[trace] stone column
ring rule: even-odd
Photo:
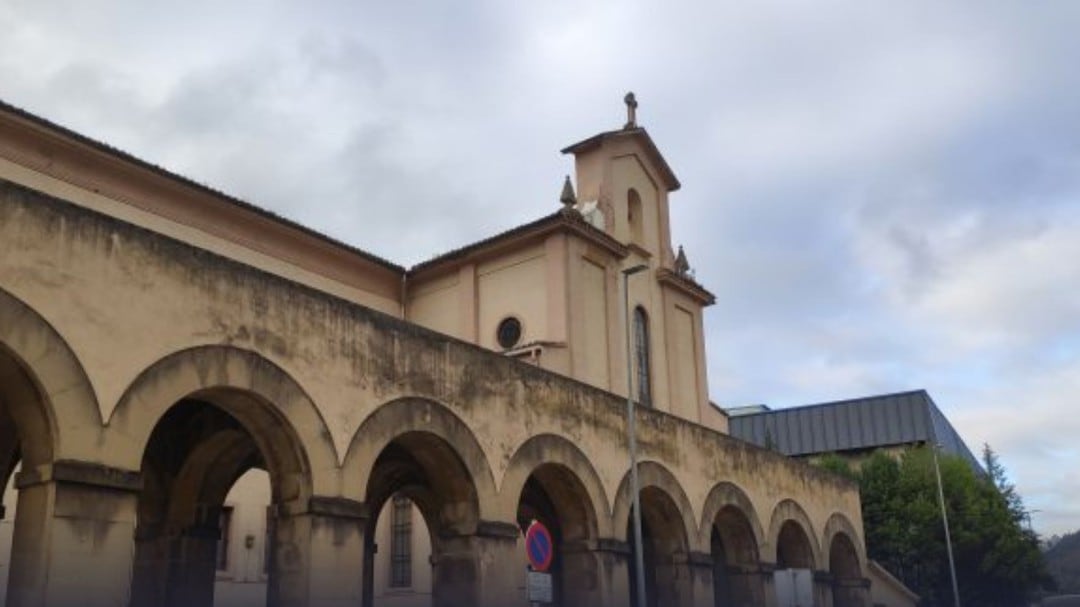
[[[131,601],[133,607],[148,605],[172,607],[183,607],[191,605],[212,605],[214,596],[217,568],[218,547],[221,539],[220,517],[221,507],[208,507],[204,505],[198,509],[195,519],[179,529],[162,523],[148,524],[143,520],[135,532],[135,554]]]
[[[712,607],[712,556],[697,552],[681,552],[672,555],[671,561],[656,564],[656,590],[658,605],[677,607]]]
[[[713,559],[711,554],[692,551],[686,554],[686,559],[685,571],[689,577],[688,584],[680,584],[684,587],[689,586],[690,591],[689,602],[683,600],[681,604],[697,607],[715,607],[714,596]]]
[[[869,579],[865,578],[839,578],[834,580],[832,589],[833,603],[834,607],[867,607],[870,603],[870,589],[871,583]]]
[[[833,602],[832,588],[833,582],[833,577],[828,571],[813,570],[814,599],[814,607],[833,607]]]
[[[596,605],[629,605],[631,596],[629,587],[631,576],[631,549],[627,542],[611,539],[598,539],[595,552],[599,567],[600,590],[603,600],[599,601]]]
[[[771,588],[771,584],[773,569],[763,567],[759,565],[726,565],[726,573],[733,607],[754,607],[768,604],[766,588]]]
[[[217,552],[222,533],[218,521],[218,509],[214,509],[215,513],[212,521],[206,521],[186,528],[179,537],[169,539],[172,551],[168,566],[168,590],[165,604],[171,607],[188,607],[194,605],[213,605],[217,566]]]
[[[559,547],[562,564],[563,607],[589,607],[599,605],[614,605],[627,604],[629,599],[627,592],[627,562],[629,551],[625,543],[614,540],[589,540],[572,543],[564,543]]]
[[[523,588],[525,572],[520,566],[522,560],[518,543],[520,532],[516,524],[509,523],[481,521],[472,535],[447,535],[440,537],[435,563],[433,586],[433,603],[435,607],[457,607],[467,605],[474,607],[510,607],[527,604]]]
[[[13,540],[7,600],[8,607],[65,607],[69,606],[104,607],[127,607],[130,592],[137,496],[142,485],[137,472],[77,461],[59,461],[50,464],[22,470],[16,478],[19,500]]]
[[[363,599],[364,539],[368,516],[367,509],[362,503],[338,497],[311,497],[306,504],[293,503],[276,505],[273,524],[268,603],[275,607],[331,607],[360,605]]]
[[[773,563],[761,562],[760,567],[761,581],[765,607],[778,607],[779,603],[776,591],[774,574],[777,566]]]

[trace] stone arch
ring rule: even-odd
[[[96,394],[84,369],[71,347],[48,321],[28,305],[0,287],[0,405],[0,445],[15,445],[16,433],[35,438],[25,442],[21,456],[30,465],[44,464],[59,458],[90,459],[78,450],[86,441],[68,439],[102,427],[102,417]],[[0,452],[0,473],[5,481],[15,466],[16,455]]]
[[[429,434],[440,439],[449,446],[468,472],[477,494],[479,510],[477,514],[482,518],[491,517],[489,513],[496,496],[494,477],[486,455],[471,429],[447,407],[429,399],[404,397],[382,405],[367,417],[356,430],[345,456],[342,471],[346,490],[363,501],[376,460],[390,443],[402,436],[411,433]]]
[[[836,512],[829,517],[824,528],[822,547],[831,547],[834,538],[839,534],[846,535],[857,557],[857,561],[860,571],[865,571],[866,563],[867,559],[864,544],[860,541],[861,535],[857,532],[855,527],[844,513]]]
[[[357,490],[369,513],[366,537],[371,538],[383,507],[395,494],[407,497],[422,515],[430,536],[432,573],[432,598],[435,605],[474,604],[480,602],[486,585],[491,583],[478,548],[489,541],[513,542],[519,536],[515,525],[507,521],[489,519],[497,496],[492,473],[486,457],[474,434],[461,419],[441,404],[423,398],[402,398],[380,406],[359,425],[346,454],[343,470],[346,486]],[[364,605],[372,605],[375,547],[371,540],[365,540],[364,579]]]
[[[790,499],[786,499],[779,502],[774,509],[770,521],[767,543],[761,557],[780,566],[781,539],[787,539],[793,529],[797,529],[804,536],[807,545],[809,568],[822,569],[821,551],[809,517],[803,508],[796,502]]]
[[[93,454],[84,450],[97,448],[93,439],[103,426],[98,400],[83,366],[68,343],[41,314],[6,290],[0,289],[0,492],[6,491],[18,465],[38,478],[53,476],[57,460],[97,461]],[[9,568],[2,570],[7,591],[13,602],[38,599],[47,589],[50,545],[43,538],[62,534],[53,534],[51,516],[57,493],[48,489],[46,483],[35,482],[33,486],[24,485],[18,490],[8,513],[0,503],[0,518],[9,517],[14,521],[13,541],[9,549],[12,556]],[[80,472],[86,470],[73,463]]]
[[[746,493],[735,484],[728,482],[721,482],[714,486],[706,498],[701,520],[699,535],[700,546],[707,546],[710,540],[711,530],[718,515],[726,508],[734,508],[745,516],[756,544],[760,547],[765,536],[757,512]]]
[[[321,413],[303,388],[280,367],[255,352],[229,346],[199,346],[176,352],[159,360],[140,373],[123,394],[107,423],[107,436],[117,467],[139,469],[152,432],[168,410],[183,399],[194,398],[211,403],[239,421],[255,440],[272,474],[283,475],[271,480],[278,493],[277,501],[303,500],[315,494],[335,494],[338,456]]]
[[[842,513],[834,513],[826,523],[823,546],[828,550],[827,560],[828,570],[831,575],[833,600],[835,607],[863,607],[866,603],[868,582],[865,577],[865,554],[854,527]]]
[[[223,503],[232,485],[246,471],[257,466],[269,472],[272,502],[277,512],[275,526],[281,533],[274,536],[267,593],[277,601],[305,593],[303,565],[298,555],[303,551],[304,540],[297,531],[295,514],[308,512],[315,497],[336,490],[337,455],[321,415],[304,390],[285,371],[253,351],[225,346],[201,346],[175,352],[157,361],[140,373],[123,394],[106,425],[105,444],[116,466],[141,471],[144,484],[136,499],[136,542],[131,591],[132,604],[205,604],[212,601]]]
[[[512,457],[500,489],[502,508],[512,507],[507,520],[514,520],[524,532],[534,519],[545,525],[551,534],[555,545],[554,556],[549,571],[552,575],[553,589],[552,604],[558,607],[593,605],[603,602],[598,582],[603,576],[602,558],[597,553],[600,538],[611,538],[610,510],[601,480],[585,454],[573,443],[563,437],[552,434],[542,434],[530,438],[521,445]]]
[[[541,434],[530,438],[520,446],[511,458],[500,488],[500,520],[512,520],[517,506],[516,502],[530,475],[543,466],[555,467],[562,473],[556,472],[558,478],[569,483],[568,488],[576,492],[588,511],[581,513],[588,519],[583,521],[587,526],[575,539],[611,537],[611,517],[610,506],[601,480],[588,458],[579,447],[567,439],[553,434]]]
[[[702,520],[700,542],[710,547],[709,552],[712,559],[713,599],[715,605],[729,605],[748,606],[765,604],[765,592],[761,570],[761,547],[763,535],[760,523],[753,505],[746,494],[737,486],[727,481],[715,485],[706,499]]]
[[[642,531],[642,544],[638,546],[632,531],[632,508],[631,475],[629,470],[620,485],[613,508],[616,531],[622,533],[631,550],[631,558],[636,559],[639,550],[644,564],[644,579],[639,580],[633,569],[628,572],[629,592],[632,601],[638,600],[640,589],[644,589],[644,602],[651,607],[677,607],[693,604],[694,582],[695,575],[692,566],[694,547],[691,543],[697,540],[697,526],[692,507],[680,483],[666,467],[654,461],[646,461],[638,464]]]
[[[665,494],[671,499],[679,514],[682,531],[687,542],[687,549],[701,548],[690,544],[698,538],[694,513],[690,501],[678,480],[666,467],[656,461],[638,461],[639,489],[654,488]],[[632,505],[632,497],[630,493],[630,474],[628,470],[620,483],[613,505],[613,526],[616,539],[628,540],[622,525],[629,518]]]

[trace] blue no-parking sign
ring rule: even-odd
[[[547,528],[540,521],[533,521],[527,530],[525,536],[525,547],[528,560],[534,571],[543,572],[549,570],[554,554],[554,547],[552,537]]]

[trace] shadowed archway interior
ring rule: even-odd
[[[837,533],[830,542],[829,551],[829,570],[833,579],[833,595],[834,607],[864,607],[864,585],[858,559],[858,554],[851,539],[845,533]]]
[[[596,537],[596,516],[587,491],[581,480],[566,466],[551,463],[538,466],[529,476],[521,492],[518,504],[517,521],[523,535],[534,520],[543,523],[552,535],[554,556],[550,567],[553,583],[553,604],[562,607],[583,607],[595,603],[593,597],[600,573],[596,555],[589,548]]]
[[[715,607],[749,607],[764,604],[764,588],[760,571],[759,551],[750,522],[746,515],[735,506],[726,506],[718,512],[711,530],[710,544],[713,563],[713,591]]]
[[[687,605],[690,594],[688,586],[689,580],[685,570],[688,547],[683,515],[674,500],[664,491],[654,486],[647,486],[640,491],[642,534],[642,547],[635,545],[633,530],[633,510],[627,522],[627,536],[631,548],[630,561],[630,596],[633,604],[637,604],[638,587],[635,569],[633,565],[638,549],[642,551],[645,579],[645,604],[649,607],[662,607]]]
[[[808,535],[796,521],[788,520],[783,523],[777,540],[777,569],[814,569],[813,550]]]
[[[294,497],[299,489],[291,479],[300,478],[306,468],[285,424],[271,413],[271,405],[239,390],[202,391],[176,403],[165,412],[150,435],[141,464],[143,488],[138,497],[135,558],[132,578],[131,607],[146,605],[213,605],[214,583],[221,556],[219,552],[225,519],[223,502],[236,481],[252,468],[264,469],[269,473],[271,502],[276,506]],[[266,602],[274,605],[283,584],[281,565],[290,562],[293,549],[279,544],[275,533],[269,537]]]
[[[457,604],[460,597],[469,596],[478,575],[477,564],[466,558],[461,558],[454,547],[460,540],[475,533],[479,521],[478,498],[472,479],[464,463],[451,445],[432,433],[412,431],[396,437],[385,446],[375,460],[366,488],[365,501],[371,511],[365,536],[364,594],[363,603],[366,607],[374,607],[374,557],[376,550],[374,543],[377,522],[382,511],[395,495],[407,498],[418,508],[430,535],[432,574],[432,599],[435,606]]]

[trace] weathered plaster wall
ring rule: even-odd
[[[625,513],[624,401],[617,396],[532,367],[139,228],[5,182],[0,185],[0,287],[38,312],[66,341],[85,370],[107,427],[61,437],[64,456],[137,471],[150,425],[188,389],[230,383],[251,386],[266,402],[238,404],[231,410],[241,417],[262,405],[276,412],[270,417],[251,417],[251,424],[283,424],[301,447],[310,478],[295,480],[318,495],[338,495],[363,502],[367,476],[376,455],[396,434],[411,428],[448,436],[474,477],[482,520],[513,521],[519,487],[503,486],[514,454],[531,438],[548,434],[575,446],[581,456],[566,455],[569,467],[580,477],[598,479],[594,504],[602,537],[624,538],[626,527],[609,513]],[[658,411],[640,410],[638,419],[642,457],[669,473],[681,493],[691,550],[708,551],[702,518],[707,496],[718,482],[731,482],[747,494],[761,528],[768,530],[775,507],[784,500],[797,499],[820,546],[827,519],[840,511],[860,529],[858,496],[854,486],[808,467]],[[250,354],[204,354],[209,347]],[[141,385],[133,397],[128,386]],[[265,436],[278,436],[267,426]]]

